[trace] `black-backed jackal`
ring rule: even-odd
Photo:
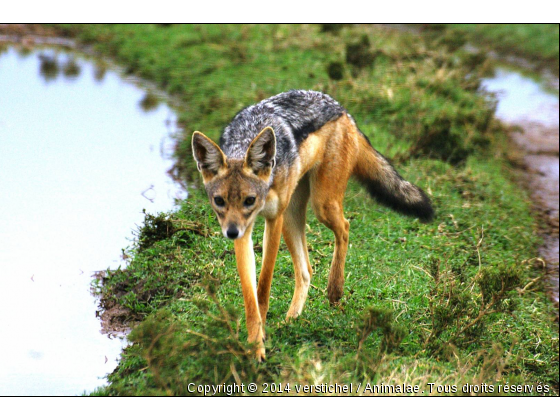
[[[233,240],[244,300],[249,341],[258,343],[257,359],[264,359],[264,326],[267,314],[272,277],[280,241],[282,235],[293,259],[295,278],[295,291],[286,318],[295,318],[301,313],[308,293],[312,272],[305,236],[306,210],[309,200],[318,219],[335,233],[334,254],[328,281],[328,298],[332,304],[340,300],[343,291],[345,262],[349,237],[349,223],[343,215],[343,199],[349,178],[354,175],[367,189],[373,198],[396,211],[428,221],[434,216],[430,201],[421,189],[402,179],[388,161],[372,147],[368,139],[358,128],[354,120],[340,104],[326,94],[310,91],[290,91],[272,97],[239,112],[225,129],[220,139],[220,146],[198,131],[193,134],[192,143],[193,152],[212,206],[217,215],[224,236]],[[252,237],[252,229],[257,214],[265,218],[262,267],[257,284]]]

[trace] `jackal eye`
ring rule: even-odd
[[[244,202],[244,205],[248,207],[248,206],[252,206],[255,202],[255,197],[247,197]]]
[[[220,196],[216,196],[215,198],[214,196],[214,201],[216,205],[221,207],[225,205],[225,203],[224,199]]]

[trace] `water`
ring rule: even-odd
[[[98,305],[90,293],[91,275],[96,271],[121,266],[121,249],[129,245],[132,228],[143,220],[142,209],[151,212],[171,210],[181,193],[165,173],[173,162],[163,157],[172,143],[170,135],[175,119],[172,111],[116,72],[70,53],[51,50],[20,52],[14,47],[9,47],[0,56],[0,221],[0,338],[0,395],[74,395],[93,390],[107,382],[103,377],[115,368],[123,342],[100,333],[100,323],[95,314]]]
[[[546,90],[542,83],[523,75],[519,72],[511,69],[498,67],[493,77],[482,79],[483,85],[488,91],[495,92],[498,100],[496,112],[496,116],[503,121],[510,123],[517,123],[520,121],[530,121],[547,125],[558,125],[558,105],[559,101],[557,93]]]
[[[544,235],[544,243],[540,254],[546,259],[550,275],[551,293],[554,300],[558,303],[558,267],[559,249],[558,228],[559,206],[559,94],[546,89],[543,84],[521,74],[520,72],[505,68],[497,68],[494,77],[483,80],[483,86],[486,90],[495,94],[498,101],[496,111],[497,117],[506,123],[520,127],[522,131],[513,133],[513,138],[524,152],[524,162],[526,166],[526,177],[535,205],[541,209],[550,228]],[[555,85],[559,86],[556,79]]]

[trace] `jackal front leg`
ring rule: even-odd
[[[283,222],[283,216],[281,215],[274,219],[266,219],[263,246],[263,253],[262,266],[259,278],[257,292],[258,302],[264,335],[264,327],[269,306],[269,300],[272,278],[281,238]]]
[[[243,237],[234,241],[234,245],[238,270],[240,277],[244,302],[248,335],[248,341],[257,344],[256,358],[260,361],[265,358],[265,350],[263,340],[263,327],[258,305],[256,289],[256,277],[255,262],[252,238],[252,225],[245,233]]]

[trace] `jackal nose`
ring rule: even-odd
[[[236,226],[232,224],[230,225],[229,225],[226,233],[229,239],[235,239],[238,237],[239,233],[239,232]]]

